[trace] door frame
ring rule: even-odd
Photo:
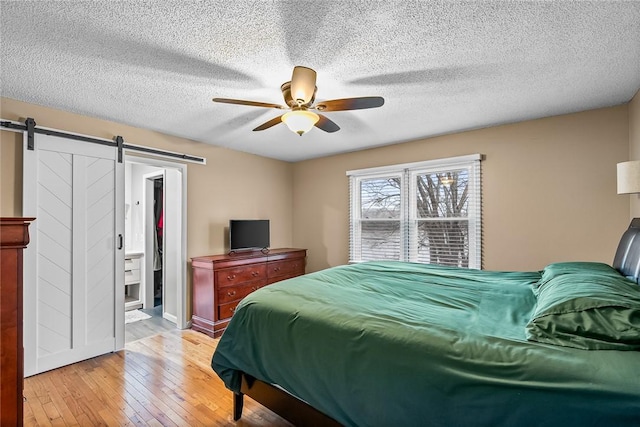
[[[151,173],[144,177],[145,180],[150,179],[152,175],[159,177],[165,175],[164,170],[171,169],[178,171],[181,177],[181,198],[182,202],[181,219],[179,227],[180,239],[180,246],[179,255],[181,268],[177,275],[181,279],[181,283],[176,290],[176,317],[175,321],[177,329],[186,329],[190,327],[191,323],[187,316],[188,311],[187,306],[188,302],[187,293],[187,187],[187,165],[183,163],[169,161],[161,159],[146,157],[141,157],[129,153],[125,149],[125,163],[136,163],[156,167],[163,170]],[[153,277],[149,278],[145,275],[145,288],[148,288]],[[145,254],[145,266],[153,260]],[[163,284],[163,301],[165,289]],[[163,306],[163,318],[165,315]],[[173,321],[173,318],[167,319]]]

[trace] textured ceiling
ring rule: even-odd
[[[30,2],[0,2],[1,26],[1,96],[114,121],[273,158],[295,161],[477,128],[621,104],[629,101],[640,87],[640,1],[448,2],[414,1],[242,1],[119,2],[111,1],[71,2],[48,1]],[[259,133],[251,129],[281,114],[281,110],[212,103],[212,97],[236,98],[282,104],[280,85],[290,79],[294,65],[308,66],[318,71],[316,101],[357,96],[384,96],[386,105],[378,109],[325,113],[342,128],[332,135],[316,128],[300,138],[281,124]]]

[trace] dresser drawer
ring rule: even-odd
[[[133,269],[131,270],[125,270],[125,284],[137,283],[140,282],[140,270],[138,269]]]
[[[269,278],[280,276],[300,275],[304,274],[305,264],[305,260],[301,258],[302,259],[288,260],[268,263],[268,272],[267,274]]]
[[[285,280],[296,277],[298,277],[303,274],[294,273],[287,275],[283,276],[269,277],[267,280],[267,285],[268,285]]]
[[[252,292],[266,285],[268,281],[264,280],[260,280],[240,285],[235,285],[223,287],[219,288],[217,294],[217,300],[219,304],[222,304],[238,300],[243,298]]]
[[[233,302],[224,304],[220,304],[218,307],[218,318],[222,320],[222,319],[226,319],[232,317],[233,313],[234,313],[237,306],[240,302],[241,301],[237,301]]]
[[[125,264],[124,262],[125,270],[126,271],[128,271],[136,269],[140,269],[140,258],[125,258]]]
[[[220,270],[215,272],[217,286],[224,287],[239,284],[245,282],[263,279],[266,279],[266,263],[261,263],[259,264],[255,264]]]

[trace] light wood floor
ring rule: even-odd
[[[26,426],[122,426],[126,425],[161,426],[291,426],[287,422],[270,411],[246,397],[242,420],[236,423],[232,419],[232,395],[209,366],[217,341],[203,334],[189,330],[172,330],[126,344],[125,350],[101,356],[25,379],[24,393],[26,398],[24,422]]]

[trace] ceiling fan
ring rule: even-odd
[[[384,98],[375,96],[338,99],[325,101],[321,101],[314,105],[315,97],[317,89],[316,84],[316,72],[311,68],[300,66],[295,66],[293,72],[291,80],[282,84],[281,89],[286,106],[275,104],[251,101],[223,98],[213,98],[214,102],[270,108],[290,110],[286,113],[272,119],[257,127],[252,131],[261,131],[283,122],[294,132],[301,136],[315,126],[324,131],[331,133],[341,129],[337,124],[323,115],[310,111],[327,112],[376,108],[384,105]]]

